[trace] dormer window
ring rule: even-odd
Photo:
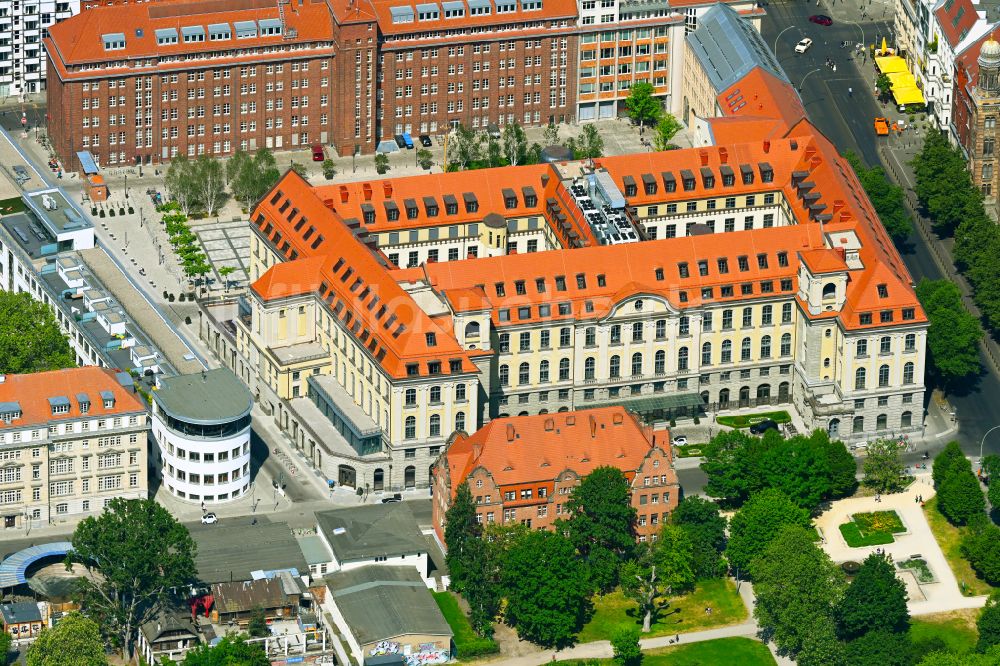
[[[888,292],[886,284],[877,284],[877,291],[879,298],[888,298]]]
[[[416,219],[419,214],[419,210],[416,203],[414,199],[407,199],[405,202],[407,218],[410,219]]]
[[[700,260],[696,263],[698,264],[698,269],[699,275],[704,277],[708,275],[708,262],[705,260]]]
[[[709,167],[701,167],[701,174],[704,188],[709,189],[715,187],[715,177],[713,173]]]
[[[425,334],[426,343],[428,347],[432,347],[436,346],[436,333],[430,332]]]
[[[656,179],[650,174],[643,174],[642,177],[644,188],[645,194],[650,195],[655,195],[658,189]]]
[[[637,186],[633,177],[631,176],[625,176],[623,179],[624,189],[624,193],[626,197],[633,197],[637,195]]]
[[[113,409],[115,405],[115,399],[114,394],[110,391],[102,391],[101,396],[103,403],[105,409]]]
[[[48,398],[52,415],[68,414],[70,407],[70,403],[67,397],[60,396],[56,397]]]
[[[519,280],[515,282],[515,286],[516,294],[521,295],[525,295],[526,291],[525,280]]]
[[[682,185],[684,191],[693,191],[696,186],[696,180],[694,175],[692,171],[686,170],[682,170],[681,174],[682,176]]]
[[[690,276],[688,264],[685,262],[681,262],[677,264],[679,276],[680,278],[685,279]]]

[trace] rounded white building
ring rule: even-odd
[[[220,368],[190,375],[162,378],[152,395],[154,407],[152,430],[158,445],[158,466],[167,489],[173,496],[188,502],[210,504],[224,503],[243,496],[249,489],[252,482],[250,444],[252,397],[246,388],[229,369]]]

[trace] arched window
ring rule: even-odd
[[[457,412],[455,416],[455,431],[465,431],[465,412]]]
[[[678,370],[688,370],[688,347],[681,347],[678,351]]]
[[[778,395],[780,401],[786,402],[789,398],[790,386],[789,382],[782,382],[779,384]]]
[[[549,370],[550,364],[548,360],[544,360],[540,362],[539,375],[539,383],[545,383],[549,382]]]
[[[876,430],[882,431],[887,429],[887,414],[879,414],[877,417]]]
[[[866,382],[866,369],[862,367],[857,369],[855,375],[855,390],[864,390]]]
[[[441,403],[441,390],[440,386],[432,386],[430,390],[430,403]]]
[[[771,335],[765,335],[761,338],[760,347],[760,356],[762,359],[766,359],[770,358],[771,354]]]
[[[478,338],[480,335],[480,326],[479,322],[473,321],[466,324],[465,331],[465,338]]]
[[[915,366],[913,362],[908,362],[904,364],[903,371],[903,384],[914,384],[914,374]]]
[[[887,387],[889,384],[889,377],[890,373],[888,364],[884,364],[879,367],[878,384],[879,387]]]
[[[559,380],[564,381],[569,379],[570,367],[570,362],[568,358],[560,359],[559,368]]]
[[[705,366],[711,365],[712,359],[712,346],[710,342],[705,342],[702,347],[702,351],[701,364]]]
[[[633,353],[631,361],[631,367],[632,375],[635,376],[641,375],[643,372],[643,359],[641,353]]]
[[[500,366],[498,371],[499,377],[499,381],[501,386],[509,386],[509,367],[505,364]]]
[[[405,418],[404,435],[404,439],[416,439],[416,420],[414,416],[409,416]]]
[[[780,354],[782,357],[791,356],[791,333],[786,333],[781,336],[780,343]]]
[[[758,386],[757,393],[757,399],[770,399],[770,384],[763,384]]]
[[[745,406],[749,403],[750,395],[750,389],[748,386],[744,386],[739,389],[739,399],[741,406]]]
[[[530,365],[526,362],[519,364],[519,375],[518,377],[520,385],[524,385],[529,383],[530,379]]]
[[[741,361],[751,361],[751,339],[748,337],[742,339],[741,346]]]
[[[864,432],[864,416],[855,416],[853,420],[852,429],[852,433],[859,434]]]
[[[732,343],[729,339],[722,342],[721,351],[721,363],[728,363],[732,362]]]
[[[908,411],[904,411],[901,415],[901,421],[900,425],[904,428],[908,428],[912,426],[912,412]]]
[[[439,415],[435,414],[430,416],[429,423],[429,436],[433,437],[440,436],[441,432],[441,419]]]
[[[584,365],[584,379],[595,379],[595,371],[596,363],[594,357],[586,357]]]
[[[620,369],[621,361],[620,356],[616,355],[611,355],[609,363],[609,377],[613,379],[620,377]]]
[[[729,389],[720,389],[719,396],[719,404],[720,408],[724,408],[728,406],[730,393]]]
[[[665,374],[665,352],[662,350],[658,350],[654,356],[654,373],[659,374]]]
[[[373,475],[373,491],[380,491],[384,489],[384,473],[382,468],[375,468]]]
[[[411,489],[415,487],[415,467],[411,465],[406,467],[404,471],[404,488]]]
[[[708,391],[703,391],[699,394],[704,404],[708,404],[710,399],[710,395]]]
[[[830,438],[833,439],[837,438],[839,435],[840,420],[836,418],[831,419],[828,425],[828,433]]]
[[[826,283],[823,287],[822,296],[823,300],[835,298],[836,294],[836,284],[831,282],[832,283]]]

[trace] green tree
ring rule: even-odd
[[[321,164],[321,168],[325,179],[330,180],[334,178],[336,174],[336,167],[334,161],[329,158],[325,158]],[[424,150],[418,151],[418,160],[421,152],[428,152]]]
[[[429,170],[433,164],[433,156],[431,152],[425,148],[422,148],[417,151],[416,158],[420,166],[425,170]]]
[[[213,646],[203,644],[187,653],[182,663],[183,666],[270,666],[270,661],[261,643],[247,643],[243,635],[227,635]]]
[[[684,126],[671,114],[667,112],[663,112],[660,116],[657,122],[655,134],[653,138],[653,145],[655,149],[660,151],[667,150],[673,138]]]
[[[976,517],[972,520],[968,529],[964,532],[960,546],[961,553],[968,561],[979,577],[991,585],[1000,585],[1000,528],[991,522],[986,515]]]
[[[453,131],[448,144],[447,154],[449,159],[449,165],[457,170],[464,170],[470,167],[474,161],[481,159],[482,149],[482,135],[460,124]]]
[[[962,451],[958,442],[953,440],[949,442],[946,446],[934,459],[932,466],[932,478],[935,489],[939,489],[944,480],[956,469],[960,471],[966,469],[971,470],[971,464]]]
[[[0,374],[17,374],[38,372],[75,367],[75,356],[66,337],[61,331],[50,307],[41,302],[34,301],[27,292],[0,291]]]
[[[0,664],[6,666],[9,654],[11,650],[13,639],[11,635],[5,631],[0,634]]]
[[[270,631],[268,626],[264,609],[258,606],[252,610],[251,615],[248,622],[247,629],[248,634],[252,637],[264,637],[270,635]]]
[[[864,634],[848,643],[846,647],[847,665],[852,666],[910,666],[914,663],[910,638],[908,633],[897,633],[882,629],[877,629]]]
[[[805,666],[843,663],[842,647],[836,639],[834,618],[835,610],[843,594],[845,582],[843,573],[813,541],[811,533],[796,525],[785,525],[770,541],[751,566],[757,600],[754,615],[765,634],[773,639],[778,648]]]
[[[554,123],[550,122],[543,131],[543,137],[544,147],[559,145],[559,132],[558,128]]]
[[[687,496],[679,504],[670,517],[672,524],[679,526],[686,534],[692,546],[693,559],[692,564],[696,577],[700,579],[717,578],[725,572],[725,561],[721,555],[725,548],[726,540],[726,521],[721,515],[716,503],[697,496]]]
[[[566,647],[573,643],[578,632],[588,618],[591,587],[588,580],[586,567],[577,556],[572,543],[558,532],[530,531],[519,537],[507,554],[503,574],[503,586],[507,600],[506,613],[507,622],[516,629],[520,637],[545,647]]]
[[[493,625],[501,607],[502,591],[500,583],[503,567],[503,556],[506,551],[501,543],[490,541],[480,537],[469,540],[465,547],[464,563],[468,571],[473,571],[477,575],[469,576],[463,585],[464,589],[463,595],[470,608],[470,624],[479,635],[489,638],[494,634]]]
[[[218,272],[220,276],[223,280],[225,285],[225,290],[228,291],[230,284],[229,276],[236,271],[236,267],[229,265],[218,267]]]
[[[196,546],[187,529],[164,508],[153,500],[112,498],[99,515],[86,518],[77,525],[72,537],[72,550],[66,559],[67,569],[72,570],[79,565],[88,573],[80,579],[79,591],[85,614],[101,618],[101,629],[121,648],[124,658],[131,658],[137,628],[154,617],[173,589],[183,590],[196,579],[194,560]]]
[[[965,308],[959,288],[949,280],[932,281],[924,279],[917,285],[916,293],[930,323],[927,335],[927,347],[936,374],[946,385],[955,385],[978,373],[980,369],[978,342],[984,335],[979,321]]]
[[[611,643],[614,661],[618,666],[638,666],[642,661],[642,654],[639,642],[640,632],[633,626],[620,626],[613,634],[611,638]]]
[[[523,129],[518,123],[514,122],[506,125],[503,130],[502,137],[503,154],[510,166],[514,166],[525,163],[527,154],[528,146],[527,138]]]
[[[839,635],[844,639],[853,640],[870,631],[883,630],[895,633],[906,633],[909,628],[909,614],[907,606],[907,593],[904,583],[896,577],[894,567],[884,555],[872,553],[866,558],[836,608]]]
[[[969,469],[955,470],[942,482],[937,494],[937,505],[939,510],[953,525],[966,525],[974,518],[984,514],[985,508],[985,499],[978,477]]]
[[[485,140],[485,152],[484,157],[489,167],[492,168],[502,166],[503,152],[503,148],[500,142],[488,133]]]
[[[764,454],[769,445],[764,438],[753,437],[744,430],[731,430],[718,433],[703,450],[704,460],[699,467],[709,476],[704,491],[710,496],[719,498],[725,507],[739,507],[753,494],[764,488],[765,471],[762,465]]]
[[[660,100],[654,97],[654,87],[648,82],[638,82],[633,85],[625,102],[626,109],[632,120],[640,125],[644,125],[656,121],[663,109]]]
[[[993,646],[987,650],[985,654],[974,653],[966,654],[959,654],[947,651],[939,651],[928,654],[919,662],[918,666],[997,666],[1000,662],[1000,646]]]
[[[270,150],[262,147],[251,157],[245,153],[235,155],[229,161],[226,168],[226,174],[229,182],[230,190],[236,200],[240,201],[245,208],[249,209],[277,183],[281,176],[276,160]]]
[[[226,176],[227,184],[232,184],[233,181],[236,180],[243,169],[247,168],[247,163],[252,161],[253,158],[245,151],[241,149],[236,151],[229,159],[226,164]]]
[[[451,587],[460,593],[464,590],[466,581],[479,575],[475,569],[469,568],[467,563],[469,543],[481,537],[481,527],[476,521],[476,507],[468,483],[463,481],[456,490],[455,498],[445,515],[445,529],[444,538],[447,551],[445,560],[451,575]]]
[[[973,184],[963,155],[957,147],[952,146],[944,135],[938,132],[927,133],[922,151],[912,160],[915,176],[915,191],[922,207],[926,210],[936,232],[941,235],[952,235],[963,220],[984,218],[982,195]]]
[[[199,204],[198,195],[199,187],[197,169],[194,163],[182,155],[172,158],[165,177],[165,183],[169,196],[176,201],[185,215],[190,215],[194,208]]]
[[[79,613],[71,613],[63,617],[52,629],[43,629],[39,636],[28,648],[25,662],[27,666],[104,666],[108,665],[100,629],[97,623]]]
[[[378,174],[384,174],[390,170],[390,165],[389,160],[386,154],[380,152],[375,155],[374,162],[375,167]]]
[[[879,73],[876,80],[876,90],[880,98],[883,98],[890,94],[891,94],[892,84],[891,80],[887,74],[883,73]]]
[[[905,207],[903,189],[889,180],[884,170],[880,167],[866,168],[856,154],[849,151],[844,156],[851,165],[876,211],[881,222],[895,243],[904,242],[912,231],[912,221]]]
[[[866,455],[863,465],[864,478],[862,483],[879,493],[890,493],[897,492],[902,489],[904,465],[900,453],[900,448],[895,440],[879,439],[868,444]]]
[[[1000,591],[994,591],[987,601],[977,620],[977,627],[979,636],[976,648],[978,652],[985,652],[990,648],[1000,644]]]
[[[768,489],[755,494],[730,520],[730,534],[726,552],[730,565],[739,576],[744,578],[753,571],[751,565],[753,561],[764,553],[770,544],[786,526],[805,527],[809,525],[809,515],[807,511],[797,506],[780,490]]]
[[[630,557],[634,550],[636,541],[635,526],[637,517],[635,508],[631,505],[631,490],[629,482],[620,469],[608,465],[595,469],[583,479],[564,505],[564,511],[570,517],[557,523],[557,529],[563,530],[589,568],[590,578],[596,590],[607,592],[613,589],[618,580],[618,571],[622,563]]]
[[[621,573],[621,587],[624,595],[638,604],[637,614],[642,618],[642,633],[648,633],[661,612],[669,605],[669,597],[691,590],[694,585],[693,553],[690,541],[684,530],[676,525],[667,524],[663,526],[658,539],[654,542],[645,542],[639,545],[639,557],[624,564]]]
[[[582,128],[577,147],[580,153],[578,157],[586,159],[595,159],[603,156],[604,146],[604,142],[597,129],[594,124],[585,124]]]
[[[214,216],[225,201],[226,195],[225,187],[226,183],[226,175],[225,170],[221,162],[206,155],[200,155],[193,165],[195,198],[205,209],[209,216]]]

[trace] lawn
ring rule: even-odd
[[[971,652],[974,648],[978,639],[978,634],[975,623],[979,613],[979,609],[964,609],[949,612],[923,616],[911,620],[910,635],[915,648],[915,653],[923,654],[937,650],[944,650],[960,654]]]
[[[892,534],[888,532],[879,532],[863,533],[855,522],[849,522],[840,525],[839,529],[848,546],[853,548],[888,544],[894,541]]]
[[[715,419],[721,425],[737,428],[746,428],[761,421],[769,419],[774,421],[779,424],[787,423],[791,422],[791,417],[787,411],[776,411],[751,414],[724,416],[720,416]]]
[[[458,603],[458,599],[451,592],[432,592],[435,600],[453,633],[456,658],[467,659],[478,656],[497,653],[500,649],[492,639],[484,639],[476,634]]]
[[[924,512],[930,527],[950,566],[965,596],[977,596],[990,594],[995,588],[978,578],[968,561],[962,557],[960,550],[962,530],[950,524],[937,508],[936,498],[932,498],[925,503]]]
[[[648,634],[644,634],[643,638],[683,633],[739,623],[747,619],[747,610],[739,596],[734,583],[726,578],[701,582],[691,594],[673,598],[670,604],[660,615]],[[635,602],[628,600],[618,591],[594,598],[594,615],[580,633],[577,640],[582,643],[600,640],[608,640],[620,625],[633,624],[641,627],[642,618],[637,616]],[[706,607],[711,607],[713,613],[705,614]]]
[[[15,197],[13,198],[0,200],[0,214],[12,214],[25,211],[26,207],[23,201],[20,197]]]
[[[682,458],[695,457],[701,457],[706,444],[687,444],[689,445],[677,446],[676,448],[678,452],[678,457]]]
[[[774,666],[776,662],[766,646],[760,642],[749,638],[733,637],[652,650],[644,652],[643,666],[728,666],[732,664],[743,666]],[[615,663],[610,658],[600,660],[572,660],[556,662],[567,666],[603,666]]]

